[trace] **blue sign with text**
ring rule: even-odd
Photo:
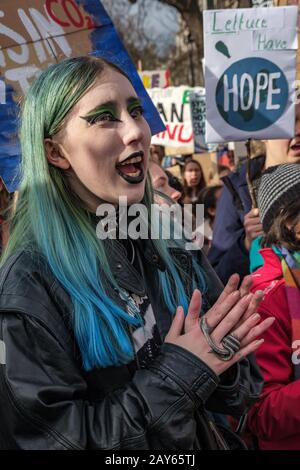
[[[288,82],[282,70],[275,64],[269,60],[263,58],[253,57],[240,60],[232,64],[223,74],[218,82],[216,90],[216,104],[219,112],[225,121],[233,127],[241,130],[250,132],[262,130],[274,124],[281,117],[285,110],[288,102],[289,94]]]

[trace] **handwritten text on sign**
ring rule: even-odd
[[[164,89],[149,89],[148,92],[165,124],[166,130],[154,136],[151,143],[172,147],[188,148],[189,152],[193,152],[193,130],[191,118],[191,113],[189,97],[190,92],[195,89],[182,86],[178,87],[171,87]]]
[[[145,87],[146,88],[165,88],[169,86],[170,86],[170,71],[168,70],[160,70],[156,71],[143,71],[139,72],[139,74],[142,80]]]
[[[85,28],[85,32],[80,33],[83,46],[88,44],[88,31],[95,26],[94,19],[72,0],[61,0],[54,2],[50,0],[46,0],[44,6],[39,2],[32,1],[32,6],[28,8],[19,8],[13,11],[11,2],[5,1],[5,5],[1,4],[0,17],[0,38],[1,42],[0,59],[0,66],[4,71],[4,77],[6,81],[11,82],[12,86],[21,92],[26,92],[32,79],[49,63],[54,62],[56,57],[71,57],[74,38],[65,34],[74,32],[79,29]],[[90,47],[84,52],[89,52]]]
[[[194,152],[199,153],[215,151],[216,147],[215,145],[205,143],[205,127],[206,105],[206,98],[204,94],[204,89],[201,91],[192,91],[189,96],[190,98],[190,104],[191,110],[193,131],[194,137]]]
[[[297,19],[297,7],[277,7],[275,8],[266,8],[208,11],[204,11],[206,81],[207,115],[206,138],[208,142],[220,142],[252,138],[289,138],[293,134],[294,126],[293,83],[295,79],[295,66],[297,43],[296,23]]]

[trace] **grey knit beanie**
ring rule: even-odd
[[[267,233],[272,225],[273,221],[279,213],[281,209],[300,197],[300,164],[288,163],[271,167],[262,174],[258,191],[258,206],[263,227],[264,232]]]

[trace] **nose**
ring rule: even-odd
[[[123,134],[123,143],[127,146],[128,146],[137,142],[140,142],[144,137],[144,130],[141,121],[137,121],[130,116],[124,121]]]
[[[167,185],[165,192],[170,198],[176,202],[180,199],[181,195],[181,193],[173,188],[169,185]]]
[[[181,197],[181,192],[180,192],[176,190],[174,190],[172,196],[171,196],[174,201],[177,202],[178,202]]]

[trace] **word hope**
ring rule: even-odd
[[[244,73],[239,77],[237,73],[232,76],[232,80],[229,79],[227,74],[224,74],[223,82],[224,90],[224,111],[227,112],[231,109],[236,112],[239,109],[246,111],[253,107],[256,110],[261,108],[263,102],[266,110],[276,110],[280,108],[280,105],[273,103],[273,96],[280,94],[281,90],[275,87],[275,80],[279,79],[281,75],[280,72],[267,73],[265,72],[260,72],[253,78],[249,73]],[[232,108],[230,102],[233,101]],[[264,98],[266,93],[266,99]],[[232,95],[232,100],[230,98]]]

